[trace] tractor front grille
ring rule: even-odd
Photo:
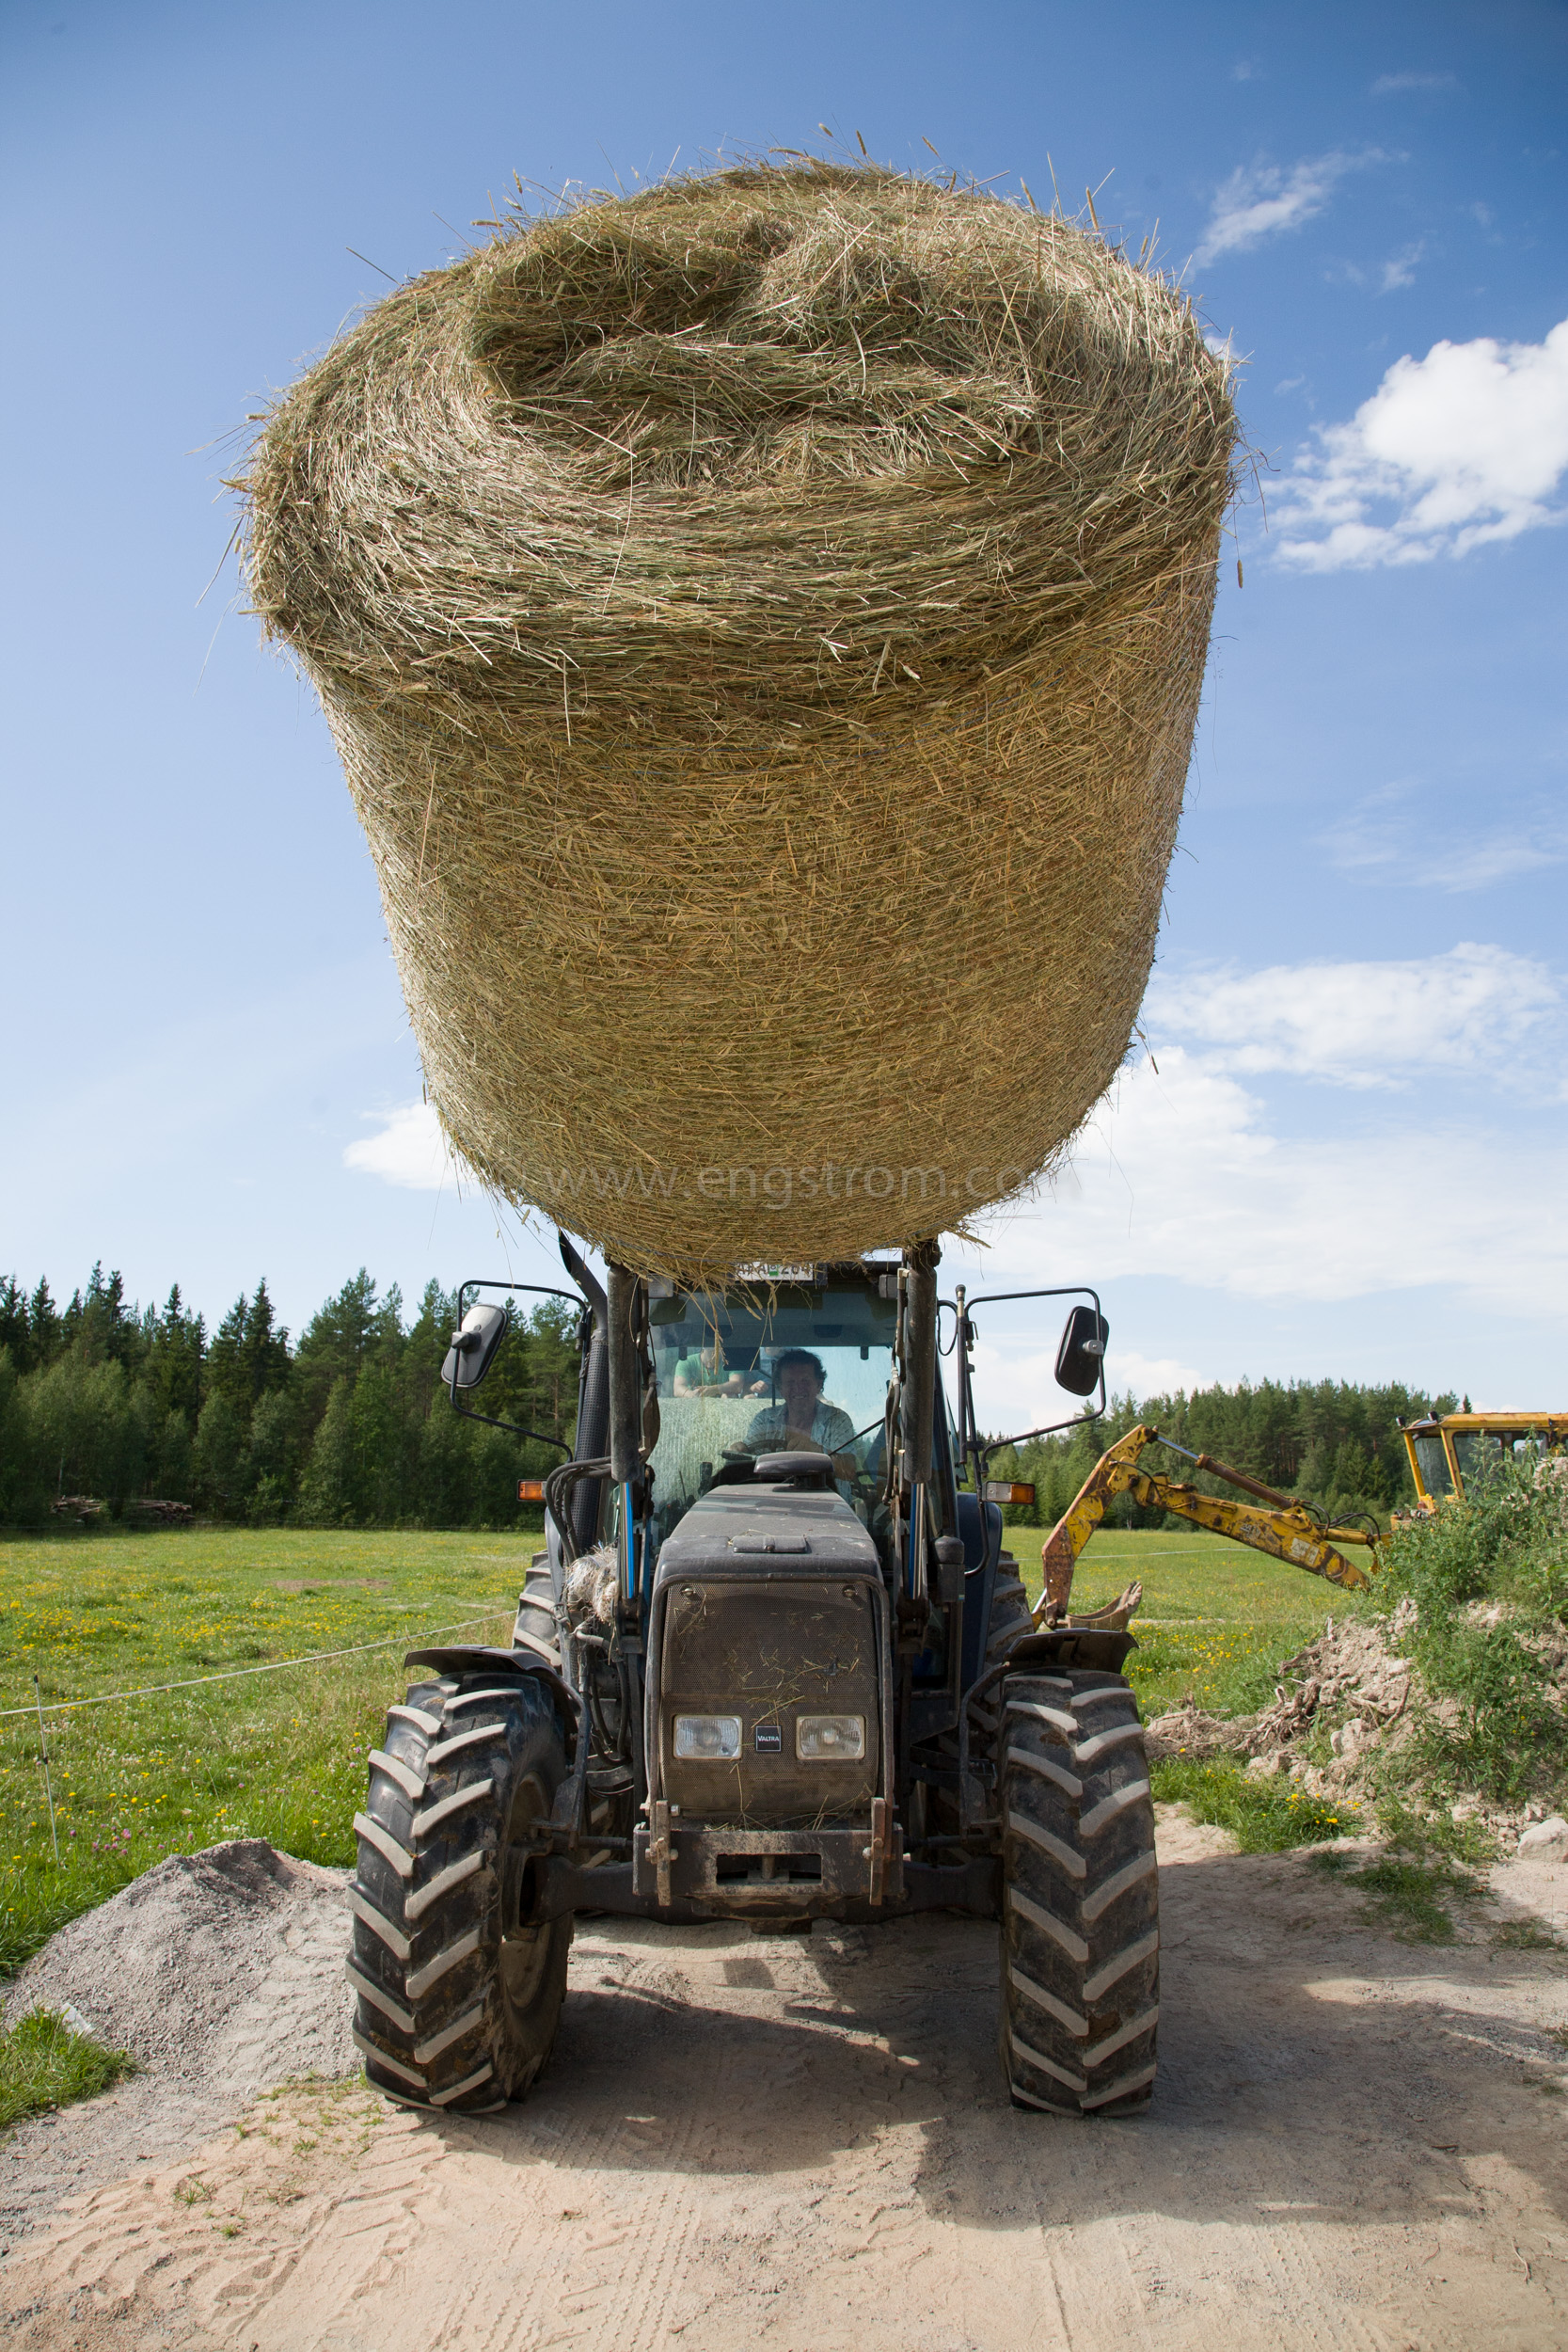
[[[673,1580],[664,1591],[658,1669],[658,1784],[661,1796],[693,1823],[803,1829],[863,1820],[879,1789],[882,1734],[874,1587],[863,1577],[766,1578],[751,1574]],[[800,1756],[800,1718],[862,1719],[865,1730],[861,1756]],[[680,1717],[723,1722],[731,1755],[677,1755],[675,1730]]]

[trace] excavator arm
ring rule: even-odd
[[[1138,1424],[1106,1451],[1042,1547],[1044,1588],[1034,1613],[1037,1623],[1058,1622],[1066,1617],[1073,1575],[1080,1555],[1116,1496],[1128,1492],[1146,1509],[1165,1511],[1346,1588],[1365,1587],[1369,1578],[1338,1547],[1348,1544],[1377,1551],[1375,1536],[1355,1526],[1323,1526],[1298,1500],[1277,1492],[1204,1454],[1190,1456],[1199,1468],[1237,1486],[1255,1500],[1244,1502],[1214,1496],[1139,1467],[1139,1456],[1160,1435],[1152,1426]]]

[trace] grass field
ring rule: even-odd
[[[1074,1583],[1074,1604],[1087,1610],[1112,1599],[1136,1576],[1144,1585],[1142,1605],[1131,1627],[1138,1645],[1125,1667],[1147,1721],[1188,1700],[1221,1715],[1251,1710],[1273,1699],[1278,1663],[1317,1636],[1328,1617],[1346,1607],[1344,1597],[1324,1581],[1212,1535],[1152,1532],[1097,1534],[1083,1556]],[[1260,1782],[1227,1757],[1204,1762],[1175,1757],[1154,1765],[1150,1778],[1157,1800],[1186,1804],[1195,1819],[1229,1830],[1245,1851],[1280,1851],[1365,1829],[1353,1808],[1323,1804],[1286,1785]],[[1042,1531],[1018,1525],[1007,1536],[1032,1597],[1039,1596]]]
[[[66,1919],[102,1900],[164,1855],[238,1836],[261,1836],[294,1855],[342,1866],[355,1860],[351,1816],[363,1799],[367,1750],[379,1742],[387,1703],[403,1692],[403,1651],[435,1638],[505,1642],[534,1536],[230,1531],[69,1536],[0,1542],[0,1971],[12,1969]],[[44,1714],[61,1863],[55,1866],[32,1679],[37,1673],[46,1706],[370,1644],[369,1653]]]
[[[8,2030],[0,2029],[0,2132],[27,2115],[95,2096],[135,2069],[128,2052],[104,2048],[94,2036],[73,2030],[65,2017],[55,2011],[34,2009]]]
[[[1319,1634],[1326,1618],[1345,1608],[1345,1597],[1324,1581],[1217,1536],[1154,1532],[1097,1534],[1082,1556],[1073,1587],[1074,1606],[1087,1610],[1112,1599],[1136,1576],[1144,1585],[1143,1601],[1132,1628],[1139,1645],[1126,1666],[1146,1718],[1158,1715],[1188,1698],[1217,1712],[1235,1712],[1264,1704],[1273,1697],[1275,1664]],[[1006,1538],[1032,1597],[1039,1594],[1041,1530],[1015,1525]]]
[[[353,1863],[352,1815],[364,1797],[366,1752],[380,1740],[386,1705],[403,1690],[402,1652],[444,1630],[467,1641],[503,1641],[535,1536],[169,1530],[135,1535],[88,1534],[0,1542],[0,1971],[13,1969],[66,1919],[103,1899],[166,1854],[247,1834],[323,1864]],[[1214,1538],[1152,1533],[1097,1536],[1079,1573],[1081,1603],[1109,1598],[1134,1574],[1146,1586],[1130,1670],[1147,1716],[1187,1697],[1227,1709],[1258,1703],[1271,1693],[1274,1664],[1314,1634],[1339,1598],[1328,1586]],[[368,1644],[381,1645],[362,1654],[45,1714],[61,1864],[54,1863],[32,1677],[38,1674],[45,1707]],[[1040,1531],[1016,1528],[1010,1541],[1032,1591],[1038,1591]]]

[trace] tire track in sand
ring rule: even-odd
[[[1554,2099],[1568,1998],[1559,1955],[1474,1947],[1412,1952],[1372,1932],[1358,1904],[1285,1860],[1230,1856],[1187,1833],[1164,1867],[1164,2069],[1155,2107],[1134,2122],[1066,2124],[1009,2106],[994,2058],[996,1933],[982,1923],[935,1918],[810,1940],[584,1921],[557,2058],[531,2101],[494,2119],[416,2117],[350,2082],[258,2103],[248,2129],[152,2174],[98,2189],[0,2265],[8,2352],[1535,2352],[1568,2336],[1568,2173]],[[256,2048],[255,2016],[235,2020],[233,2063]]]

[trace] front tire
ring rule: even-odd
[[[1004,1848],[1001,2054],[1015,2104],[1071,2114],[1129,2115],[1148,2106],[1155,2078],[1159,1959],[1158,1890],[1152,1807],[1140,1719],[1126,1678],[1104,1671],[1010,1675],[1002,1686],[999,1781]]]
[[[404,2103],[459,2112],[490,2110],[525,2094],[549,2056],[564,1994],[571,1917],[530,1926],[533,1871],[505,1859],[547,1817],[567,1759],[551,1690],[536,1677],[472,1675],[415,1684],[405,1704],[389,1709],[384,1747],[372,1753],[367,1812],[356,1817],[359,1869],[349,1895],[355,1924],[348,1972],[358,1997],[354,2038],[373,2085]]]
[[[1005,1550],[1000,1554],[987,1629],[983,1671],[1001,1664],[1014,1645],[1035,1628],[1027,1592],[1012,1554]]]

